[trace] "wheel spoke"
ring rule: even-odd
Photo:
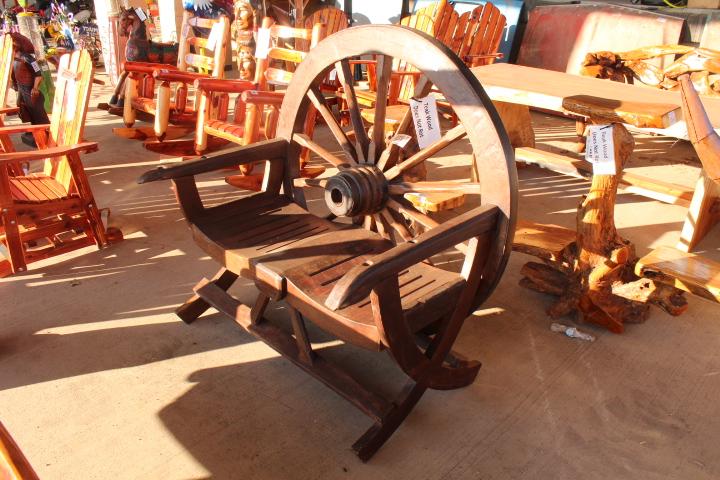
[[[319,88],[314,86],[308,90],[307,95],[317,110],[318,110],[349,160],[354,163],[358,161],[356,150],[334,116]],[[362,161],[365,159],[359,159]]]
[[[394,215],[392,211],[385,207],[380,213],[385,222],[396,231],[401,238],[405,241],[412,240],[413,236],[405,224],[403,219],[398,215]]]
[[[423,226],[428,230],[436,227],[440,224],[425,214],[420,212],[410,205],[405,205],[394,199],[389,198],[386,206],[394,211],[404,215]],[[462,253],[466,253],[468,246],[462,243],[454,246],[455,248]]]
[[[371,217],[375,220],[375,224],[377,228],[378,233],[385,239],[392,240],[392,237],[390,233],[390,225],[388,224],[380,213],[376,213]]]
[[[313,178],[298,177],[298,178],[293,179],[293,186],[297,188],[308,187],[322,188],[324,189],[327,183],[327,179],[323,178],[319,179]]]
[[[424,149],[418,152],[403,162],[395,166],[384,172],[386,177],[389,181],[397,177],[407,170],[424,161],[459,139],[463,138],[466,134],[465,128],[461,123],[446,132],[441,138]]]
[[[379,155],[385,147],[385,123],[387,103],[388,96],[390,92],[390,83],[392,76],[392,57],[380,55],[377,60],[377,74],[376,97],[373,124],[373,131],[370,148],[374,152],[369,152],[367,161],[375,164]]]
[[[375,231],[375,221],[372,215],[365,215],[363,222],[363,228],[364,228],[369,231]]]
[[[481,194],[481,187],[480,183],[456,181],[423,181],[419,182],[403,182],[393,183],[388,186],[389,193],[393,195],[402,195],[406,193],[421,193],[444,192],[453,192],[469,194]]]
[[[300,145],[308,149],[336,167],[341,168],[349,163],[338,157],[323,147],[313,141],[305,134],[295,133],[293,136],[293,140]],[[355,162],[351,163],[355,165]]]
[[[345,100],[347,104],[351,121],[355,135],[356,143],[356,147],[362,149],[359,157],[368,158],[368,146],[370,141],[367,135],[356,96],[353,84],[353,78],[348,59],[343,59],[335,64],[336,71],[343,90],[345,94]]]

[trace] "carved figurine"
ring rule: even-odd
[[[255,18],[255,12],[249,1],[245,0],[239,0],[234,3],[233,11],[234,15],[234,20],[231,27],[231,35],[236,45],[237,57],[237,65],[240,79],[249,81],[254,79],[256,61],[254,55],[255,47],[255,43],[253,35],[253,30]]]

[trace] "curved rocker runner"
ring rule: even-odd
[[[497,113],[475,77],[457,56],[435,39],[411,29],[392,26],[366,26],[344,30],[319,43],[298,67],[282,104],[276,139],[228,150],[193,161],[145,173],[139,183],[171,178],[196,243],[223,266],[214,278],[201,281],[195,289],[196,295],[178,309],[178,315],[190,324],[211,306],[235,319],[237,323],[351,402],[373,420],[373,425],[353,446],[361,460],[368,460],[397,429],[427,388],[450,389],[466,386],[474,381],[481,364],[462,359],[450,351],[465,319],[489,297],[501,277],[511,250],[516,215],[517,181],[512,150]],[[382,128],[366,131],[355,96],[350,69],[350,59],[367,54],[378,55],[378,98],[387,97],[393,58],[411,64],[421,73],[415,87],[416,97],[427,96],[431,90],[441,92],[460,122],[426,148],[403,152],[394,142],[387,142]],[[409,379],[397,398],[384,399],[314,351],[304,324],[306,319],[345,342],[376,351],[387,350]],[[194,175],[266,161],[262,192],[212,208],[203,206]],[[417,180],[417,169],[432,161],[439,152],[458,141],[470,142],[475,171],[480,172],[481,182]],[[481,195],[482,203],[441,223],[407,202],[404,195],[446,191]],[[321,81],[335,67],[347,100],[352,130],[346,132],[318,89]],[[298,179],[301,150],[306,148],[336,167],[339,173],[326,179]],[[311,106],[319,111],[338,145],[325,149],[301,133]],[[226,292],[240,275],[253,280],[260,293],[253,307],[244,305]],[[283,301],[289,307],[292,335],[262,316],[270,301]],[[331,214],[321,217],[309,212],[305,196],[313,193],[321,193]],[[458,260],[458,272],[436,267],[430,258],[449,250]],[[413,134],[410,111],[398,126],[397,135]],[[383,125],[386,105],[379,101],[374,112],[374,125]]]

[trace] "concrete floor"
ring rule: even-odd
[[[598,340],[589,344],[551,332],[545,310],[552,298],[518,288],[520,266],[531,258],[514,253],[499,288],[484,307],[466,322],[456,347],[466,356],[484,361],[477,382],[462,391],[428,392],[401,428],[368,465],[358,461],[349,447],[369,426],[369,420],[346,402],[218,314],[212,313],[188,327],[172,314],[199,278],[213,274],[217,267],[192,243],[167,183],[136,185],[137,176],[167,159],[145,151],[140,143],[114,137],[110,130],[121,121],[93,108],[88,115],[86,139],[100,142],[101,152],[83,157],[99,204],[112,210],[111,223],[123,229],[127,240],[102,251],[89,248],[34,266],[28,273],[0,280],[0,417],[44,479],[178,479],[201,478],[303,479],[329,478],[386,479],[478,479],[543,478],[712,479],[720,477],[720,326],[718,305],[690,297],[690,311],[676,319],[655,308],[646,324],[629,326],[622,336],[585,326]],[[572,227],[576,207],[588,184],[533,168],[520,170],[521,217]],[[659,244],[674,244],[686,209],[623,193],[616,208],[620,234],[634,241],[640,254]],[[688,144],[640,136],[632,168],[646,169],[692,185],[698,170]],[[371,354],[340,345],[312,330],[312,337],[326,352],[383,389],[394,389],[402,375],[386,355]],[[572,148],[573,123],[534,114],[538,139],[557,148]],[[216,175],[200,185],[204,198],[219,200],[232,193]],[[247,302],[253,297],[253,288],[246,282],[234,291]],[[701,247],[717,255],[717,229]],[[107,99],[108,87],[94,89],[95,99]]]

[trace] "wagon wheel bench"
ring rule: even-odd
[[[512,150],[495,111],[477,80],[456,56],[435,39],[410,29],[391,26],[364,26],[341,31],[320,43],[299,66],[283,100],[276,139],[221,152],[179,165],[146,173],[139,182],[171,179],[196,243],[222,265],[216,277],[199,283],[193,297],[176,311],[189,324],[212,305],[352,403],[371,418],[374,424],[353,446],[361,460],[368,460],[391,436],[427,389],[453,389],[471,384],[481,365],[450,353],[464,320],[488,298],[500,279],[511,251],[517,198],[517,183]],[[368,135],[355,100],[349,59],[375,53],[379,60],[378,92],[386,96],[393,56],[404,59],[424,73],[415,93],[422,97],[433,87],[443,92],[461,121],[438,141],[404,159],[392,145],[387,148],[381,128]],[[305,319],[346,342],[375,351],[387,350],[409,379],[397,398],[387,399],[376,394],[313,350],[305,325]],[[265,160],[263,192],[213,208],[203,207],[195,182],[194,175]],[[406,173],[435,157],[444,147],[462,139],[469,141],[482,182],[404,182]],[[402,197],[405,192],[461,188],[481,194],[482,204],[441,223],[417,210]],[[331,68],[336,68],[348,99],[353,134],[344,131],[318,88]],[[338,168],[338,174],[323,180],[298,179],[301,148],[308,148]],[[337,155],[301,134],[311,103],[322,116],[337,143]],[[253,280],[259,292],[254,305],[243,305],[226,291],[240,275]],[[269,302],[283,301],[289,309],[292,335],[262,317]],[[308,210],[305,191],[322,188],[330,215],[318,216]],[[459,258],[456,270],[438,268],[429,259],[444,251],[454,252]],[[384,107],[376,108],[374,124],[383,125]],[[418,340],[419,332],[430,337]],[[411,127],[410,117],[402,122]]]

